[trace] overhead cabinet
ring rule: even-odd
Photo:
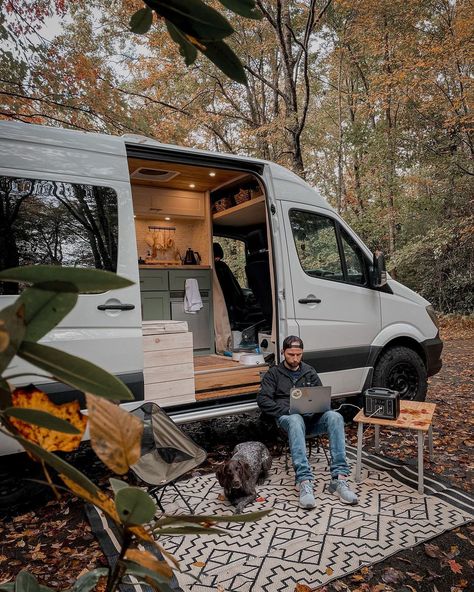
[[[204,194],[200,192],[185,191],[174,189],[165,189],[142,185],[132,185],[134,208],[135,214],[151,217],[156,216],[169,216],[204,219],[205,215],[205,204],[206,202]]]

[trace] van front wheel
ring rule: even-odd
[[[406,400],[423,401],[425,400],[427,388],[427,375],[426,368],[420,356],[414,351],[406,347],[399,346],[390,348],[383,353],[375,366],[372,384],[378,386],[395,390],[399,392],[401,398]]]

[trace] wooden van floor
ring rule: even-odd
[[[204,356],[194,357],[194,372],[196,401],[258,392],[260,386],[261,374],[266,371],[268,365],[246,366],[227,357],[216,355]]]

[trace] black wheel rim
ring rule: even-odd
[[[401,362],[392,367],[387,378],[387,387],[399,392],[402,399],[411,400],[415,398],[418,392],[419,382],[418,374],[414,366],[407,362]]]

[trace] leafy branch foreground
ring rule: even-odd
[[[65,268],[53,266],[29,266],[0,272],[0,280],[30,284],[12,305],[0,311],[0,432],[14,438],[34,460],[41,464],[47,481],[58,498],[63,488],[99,508],[116,523],[120,531],[122,544],[118,560],[112,568],[97,568],[82,575],[68,590],[75,592],[87,592],[95,587],[101,577],[107,578],[105,592],[114,592],[125,576],[132,575],[160,591],[171,591],[169,583],[175,569],[181,571],[183,567],[155,540],[161,536],[193,534],[222,534],[227,532],[218,523],[255,521],[266,515],[268,511],[247,514],[243,516],[201,516],[185,515],[156,517],[156,504],[148,493],[119,479],[110,479],[111,493],[102,490],[78,470],[54,453],[58,451],[71,451],[78,448],[88,422],[93,450],[105,465],[119,475],[124,475],[140,456],[143,426],[142,421],[118,407],[118,401],[133,400],[131,392],[120,380],[92,363],[37,342],[60,322],[75,306],[79,293],[97,293],[132,285],[130,281],[105,271]],[[45,374],[39,375],[68,385],[85,393],[88,417],[82,415],[78,401],[57,405],[43,392],[32,385],[25,388],[13,388],[8,381],[23,375],[6,375],[5,371],[15,355],[32,364]],[[0,583],[0,592],[45,592],[52,589],[40,584],[32,574],[22,569],[14,582]],[[139,547],[140,543],[147,543],[157,551],[156,555]],[[58,476],[64,485],[58,485]]]
[[[169,36],[178,46],[187,66],[194,64],[199,51],[227,76],[234,81],[247,85],[247,78],[243,67],[238,57],[223,40],[235,32],[226,18],[216,10],[200,0],[143,0],[146,6],[133,14],[130,20],[130,27],[133,33],[143,34],[149,31],[153,22],[153,13],[165,22]],[[256,9],[255,0],[218,0],[224,7],[233,12],[246,18],[258,20],[262,18],[262,13]]]

